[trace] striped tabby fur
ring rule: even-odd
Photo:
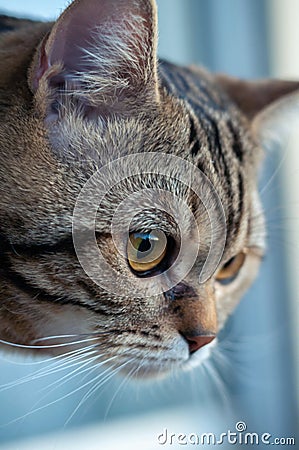
[[[209,73],[203,69],[177,66],[157,59],[156,7],[154,0],[75,0],[55,24],[25,21],[4,17],[0,17],[0,116],[0,340],[15,344],[34,346],[37,342],[45,346],[94,338],[100,355],[104,351],[127,371],[136,368],[140,374],[157,374],[196,363],[207,347],[193,351],[199,336],[216,335],[256,275],[265,244],[264,220],[257,192],[257,177],[263,152],[259,140],[265,129],[271,128],[271,119],[291,97],[299,83],[272,81],[251,83]],[[222,259],[214,275],[203,285],[199,285],[197,263],[184,280],[166,293],[153,297],[134,298],[124,294],[120,284],[119,295],[113,295],[95,284],[84,272],[75,254],[72,237],[72,218],[74,206],[81,189],[93,173],[109,161],[129,154],[150,152],[172,154],[191,162],[207,176],[220,196],[226,217],[227,237]],[[138,278],[115,249],[110,232],[110,220],[115,207],[128,191],[160,186],[158,177],[142,176],[143,167],[139,167],[141,175],[109,192],[97,218],[97,241],[110,264],[138,284]],[[166,189],[185,199],[197,218],[206,217],[206,212],[189,191],[171,176],[163,180]],[[141,231],[156,223],[168,233],[172,233],[169,219],[158,213],[153,203],[151,209],[136,217],[134,227]],[[216,281],[218,271],[230,260],[246,248],[245,263],[231,283],[225,285]],[[203,219],[200,231],[203,242],[210,240]],[[63,346],[47,349],[54,353],[71,349]]]

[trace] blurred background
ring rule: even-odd
[[[92,392],[94,373],[79,372],[78,365],[71,366],[0,353],[0,448],[4,450],[85,449],[150,449],[167,447],[158,444],[157,436],[166,428],[175,433],[235,431],[235,422],[244,421],[247,425],[247,431],[270,434],[274,437],[294,437],[299,430],[298,409],[299,365],[298,345],[299,339],[299,255],[299,153],[296,147],[299,135],[295,129],[284,149],[274,149],[267,156],[261,179],[262,200],[267,214],[269,250],[257,282],[237,309],[221,336],[222,358],[214,358],[209,371],[202,367],[193,372],[163,381],[134,385],[129,382],[112,378],[96,391]],[[274,76],[299,79],[299,62],[297,46],[299,42],[299,2],[294,0],[177,0],[158,0],[160,37],[159,46],[160,56],[182,64],[196,63],[204,65],[213,71],[227,72],[232,75],[247,78]],[[58,16],[67,3],[63,0],[0,0],[0,12],[20,16],[51,20]],[[280,445],[284,448],[299,448],[299,439],[296,446]]]

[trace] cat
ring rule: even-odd
[[[21,348],[58,354],[92,347],[107,364],[140,377],[164,375],[174,370],[192,367],[209,355],[225,322],[255,278],[265,250],[265,225],[257,184],[265,147],[270,143],[273,135],[284,134],[285,114],[294,104],[299,83],[279,80],[247,81],[209,72],[203,68],[178,66],[157,58],[157,8],[154,0],[74,0],[55,23],[42,23],[1,17],[0,122],[0,336],[2,348]],[[97,209],[94,221],[97,248],[89,247],[89,211],[96,205]],[[205,279],[199,280],[205,261],[211,256],[214,265]],[[112,274],[107,282],[104,268],[96,264],[98,250]],[[209,221],[211,212],[218,208],[225,226]],[[115,222],[115,239],[111,230],[112,217],[128,196],[128,201],[120,211]],[[105,196],[92,198],[92,193],[102,183],[106,190]],[[200,176],[186,186],[190,165]],[[189,268],[188,260],[198,242],[198,250]],[[206,201],[196,194],[202,183],[207,187],[200,192]],[[210,229],[224,245],[217,246]],[[91,190],[83,191],[92,178]],[[82,192],[90,199],[85,204]],[[175,214],[182,220],[175,224]]]

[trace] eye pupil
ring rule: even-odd
[[[236,258],[236,256],[233,257],[223,265],[223,269],[228,269],[226,268],[230,267],[231,264],[233,264]]]
[[[138,247],[138,252],[145,252],[149,250],[150,250],[151,246],[150,240],[149,238],[145,238],[141,240],[141,242]]]

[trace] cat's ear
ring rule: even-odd
[[[293,81],[274,80],[246,81],[220,74],[216,76],[217,81],[229,96],[246,116],[250,120],[252,129],[254,133],[264,146],[271,145],[272,141],[278,141],[283,143],[287,138],[295,123],[299,122],[299,82]]]
[[[154,99],[158,97],[157,64],[156,50],[157,44],[157,18],[155,0],[75,0],[65,11],[56,22],[48,36],[43,41],[34,59],[29,78],[31,89],[38,95],[47,94],[54,103],[61,100],[64,94],[66,98],[74,97],[81,107],[101,113],[101,109],[112,108],[114,113],[124,108],[124,103],[132,105],[136,102],[144,102],[146,98]]]

